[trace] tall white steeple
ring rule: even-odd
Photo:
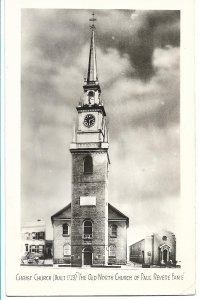
[[[93,18],[89,20],[93,21],[93,23],[90,27],[92,31],[91,34],[91,41],[90,46],[89,59],[88,68],[87,79],[87,83],[90,83],[98,81],[97,67],[96,56],[95,39],[95,28],[94,21],[96,21],[95,17],[94,19],[94,14],[92,14],[93,16]]]
[[[95,27],[94,23],[96,20],[94,17],[94,12],[91,19],[89,20],[93,23],[90,27],[91,31],[91,37],[90,46],[89,57],[87,74],[87,78],[85,79],[83,88],[84,90],[84,105],[90,105],[88,106],[95,105],[100,105],[102,104],[101,97],[101,91],[98,78],[97,65],[96,55],[95,36]]]
[[[106,124],[106,114],[101,97],[101,91],[98,79],[97,68],[96,54],[95,39],[95,27],[94,23],[96,20],[93,12],[91,20],[92,24],[90,27],[91,33],[89,56],[87,73],[87,77],[84,82],[83,88],[84,92],[84,96],[82,101],[80,101],[77,107],[78,117],[78,121],[76,126],[76,130],[74,134],[73,142],[70,147],[70,149],[76,148],[100,148],[104,148],[109,149]]]

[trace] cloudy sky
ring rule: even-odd
[[[96,10],[96,40],[98,71],[103,100],[108,118],[110,141],[109,202],[115,206],[130,218],[130,227],[128,233],[128,245],[155,231],[165,228],[177,233],[177,216],[179,208],[180,177],[179,170],[179,106],[180,75],[179,66],[180,44],[180,16],[178,11],[142,11],[120,10]],[[82,86],[87,70],[90,36],[89,21],[91,10],[22,9],[22,92],[21,113],[22,135],[22,222],[43,219],[47,224],[47,237],[52,238],[51,216],[71,201],[71,157],[68,146],[72,140],[72,128],[77,114],[75,108],[83,94]]]

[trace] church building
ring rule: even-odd
[[[70,146],[70,150],[72,157],[72,197],[70,203],[51,217],[53,228],[53,258],[54,264],[68,264],[72,266],[95,266],[122,265],[127,263],[127,229],[129,225],[129,218],[113,206],[108,201],[108,182],[109,166],[110,162],[108,150],[109,146],[106,122],[106,112],[101,97],[101,90],[98,78],[96,57],[95,38],[94,14],[93,14],[91,30],[91,36],[88,67],[87,77],[84,81],[83,89],[84,93],[83,99],[76,108],[78,117],[75,126],[73,140]]]
[[[176,239],[175,234],[169,231],[165,230],[161,230],[160,232],[154,233],[152,235],[148,236],[141,240],[129,246],[130,253],[129,255],[130,261],[131,261],[147,265],[156,265],[160,266],[171,265],[176,265]]]

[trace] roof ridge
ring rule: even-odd
[[[62,209],[58,211],[53,215],[51,217],[51,221],[52,219],[52,218],[57,216],[57,215],[61,213],[71,206],[71,202],[66,206],[62,208]]]
[[[115,211],[127,220],[127,222],[129,222],[129,218],[119,210],[111,204],[109,202],[108,204],[108,210],[109,208],[109,207]],[[51,220],[55,217],[57,216],[67,209],[71,206],[71,202],[66,206],[62,208],[62,209],[58,211],[53,215],[51,216]],[[108,219],[109,221],[109,218]]]
[[[115,207],[111,204],[108,202],[108,206],[109,206],[115,210],[120,214],[126,218],[126,219],[130,219],[129,218]]]

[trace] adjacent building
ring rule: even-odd
[[[45,255],[45,222],[40,220],[38,220],[34,222],[28,222],[23,225],[21,231],[22,237],[21,242],[22,240],[21,249],[21,255],[23,256],[29,253],[30,253],[34,256],[36,256],[41,257]]]
[[[83,99],[76,108],[78,117],[75,126],[73,140],[70,146],[70,150],[72,157],[72,202],[51,217],[53,226],[53,253],[54,263],[63,263],[75,266],[93,265],[126,264],[127,260],[127,228],[129,225],[129,218],[123,214],[108,202],[108,184],[109,166],[110,162],[108,150],[109,147],[106,114],[103,102],[101,98],[101,90],[98,78],[96,57],[95,40],[95,27],[92,23],[91,30],[91,37],[87,78],[85,79],[83,88],[84,92]]]
[[[142,264],[153,265],[159,265],[176,264],[176,240],[175,235],[171,232],[165,230],[158,233],[154,233],[151,235],[129,246],[129,257],[130,261],[131,261]]]

